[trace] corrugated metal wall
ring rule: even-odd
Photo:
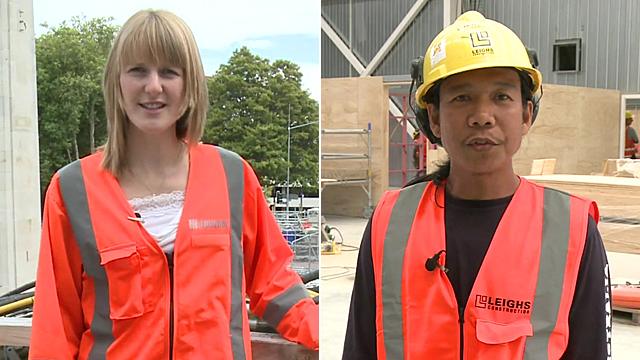
[[[549,0],[523,1],[501,0],[484,0],[485,16],[501,22],[513,29],[522,39],[527,46],[537,49],[544,82],[566,85],[600,88],[617,89],[625,93],[640,93],[640,1],[636,0],[567,0],[563,1]],[[553,61],[553,45],[556,40],[580,38],[582,42],[581,71],[573,73],[560,73],[552,71]]]
[[[527,46],[537,49],[544,82],[567,85],[614,89],[627,93],[640,93],[640,0],[561,0],[480,0],[474,2],[487,17],[500,21],[514,30],[523,40]],[[415,0],[323,0],[321,7],[323,16],[341,36],[347,45],[352,44],[355,53],[366,65],[413,4]],[[443,0],[431,0],[425,7],[378,68],[373,75],[408,75],[410,60],[423,53],[427,45],[442,27]],[[556,40],[578,38],[582,39],[581,71],[574,73],[558,73],[552,71],[553,59],[553,44]],[[358,76],[327,37],[322,35],[322,77]]]
[[[414,0],[323,0],[321,4],[322,16],[332,27],[345,43],[352,48],[355,55],[366,66],[416,1]],[[383,61],[373,75],[404,75],[409,73],[410,61],[416,57],[422,55],[427,45],[442,27],[443,0],[431,0],[425,6]],[[323,78],[333,77],[358,76],[358,74],[344,59],[342,55],[323,32],[321,39],[321,73]]]
[[[411,61],[419,56],[423,56],[427,47],[435,36],[439,33],[442,28],[443,14],[443,0],[433,0],[428,2],[419,14],[415,18],[413,22],[399,39],[396,45],[385,58],[373,75],[402,75],[409,74]],[[401,14],[400,19],[405,15]],[[397,22],[393,27],[397,26]]]

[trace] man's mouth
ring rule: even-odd
[[[477,137],[471,139],[467,141],[467,145],[477,146],[486,145],[497,145],[497,141],[494,140],[490,138],[481,137]]]

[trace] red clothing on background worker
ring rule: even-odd
[[[624,157],[626,158],[637,159],[640,155],[640,140],[637,133],[635,129],[631,126],[634,120],[633,115],[630,111],[625,111],[625,142]]]
[[[107,143],[100,151],[68,165],[54,175],[46,195],[29,358],[39,359],[251,359],[251,343],[246,303],[248,295],[251,311],[264,319],[286,338],[313,349],[318,349],[318,307],[308,295],[299,277],[289,266],[293,255],[267,205],[260,185],[251,167],[236,154],[223,148],[200,144],[208,106],[206,79],[193,34],[181,19],[166,11],[143,10],[135,14],[124,24],[115,40],[106,65],[103,86],[108,125]],[[157,218],[136,208],[140,201],[161,209]],[[172,206],[163,206],[168,198]]]

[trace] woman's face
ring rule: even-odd
[[[180,67],[163,64],[158,65],[145,62],[126,65],[120,75],[120,84],[125,111],[129,120],[135,128],[143,133],[157,135],[169,131],[175,132],[175,126],[176,122],[182,114],[184,99],[184,72]]]

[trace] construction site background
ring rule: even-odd
[[[514,158],[514,169],[518,175],[529,175],[534,159],[556,158],[554,173],[559,174],[576,174],[585,175],[602,173],[605,160],[618,158],[621,144],[621,122],[620,103],[621,95],[620,91],[549,84],[545,86],[538,117],[522,144],[521,148]],[[322,96],[321,109],[322,129],[348,128],[355,129],[366,127],[371,122],[372,138],[371,142],[372,160],[371,169],[367,170],[367,162],[358,160],[322,161],[321,179],[343,179],[358,178],[369,172],[373,182],[372,201],[374,206],[390,183],[389,169],[398,166],[399,158],[390,158],[390,131],[396,138],[401,136],[400,131],[390,130],[394,124],[389,115],[388,102],[389,86],[384,84],[382,77],[322,79]],[[357,186],[344,185],[340,186],[324,186],[322,192],[322,214],[362,216],[367,203],[366,194]],[[367,142],[352,136],[328,136],[324,134],[321,143],[321,153],[367,153]],[[446,158],[446,152],[442,149],[428,151],[427,166]],[[407,116],[413,117],[413,113],[408,109]]]

